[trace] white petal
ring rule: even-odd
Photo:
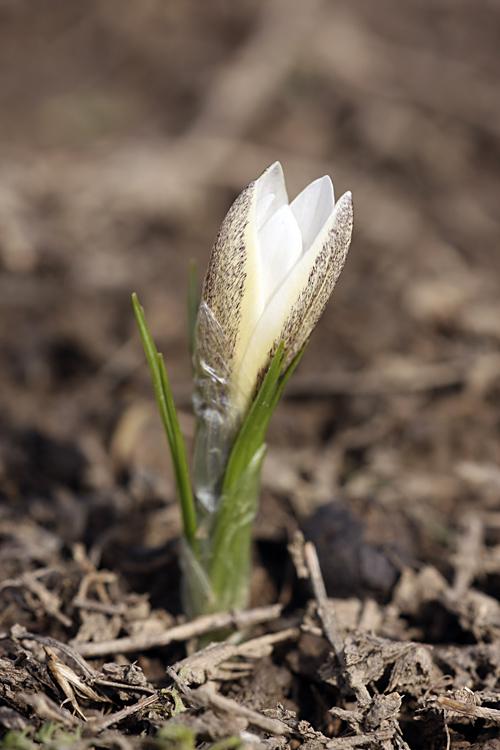
[[[302,256],[302,237],[297,222],[288,205],[282,205],[263,226],[258,233],[258,237],[262,269],[265,305],[269,303],[272,296],[281,285],[288,274]]]
[[[207,367],[216,373],[222,357],[229,367],[230,400],[231,410],[240,417],[244,414],[278,345],[283,339],[291,357],[295,354],[312,331],[330,295],[346,255],[352,227],[352,203],[349,195],[343,196],[335,207],[332,182],[326,177],[311,183],[289,207],[281,164],[275,162],[237,198],[224,220],[213,248],[202,296],[224,334],[217,339],[206,327],[207,343],[199,353]],[[217,391],[217,398],[226,398]]]
[[[264,284],[257,229],[257,217],[264,223],[280,206],[288,204],[282,166],[277,162],[272,165],[237,198],[223,222],[213,250],[207,275],[208,284],[203,297],[216,317],[228,339],[228,358],[234,373],[240,372],[242,359],[265,307]],[[239,383],[236,374],[232,383],[243,400],[250,398],[254,386],[244,378]]]
[[[235,370],[239,370],[239,365],[252,335],[265,307],[265,287],[263,267],[259,249],[258,226],[266,222],[282,205],[289,205],[282,168],[280,162],[275,162],[253,183],[247,189],[250,199],[245,217],[241,224],[236,244],[240,244],[244,253],[244,266],[242,271],[239,307],[240,313],[238,334],[234,349],[233,362]],[[226,309],[229,316],[234,317],[234,305]]]
[[[328,300],[345,261],[350,242],[352,230],[352,199],[350,193],[346,193],[338,202],[328,220],[323,226],[313,245],[292,270],[284,283],[268,304],[256,327],[241,364],[241,375],[248,381],[256,382],[262,369],[268,366],[269,358],[283,339],[292,356],[296,355],[309,336],[317,322]]]
[[[257,199],[256,206],[256,213],[255,222],[257,230],[260,230],[262,226],[268,218],[271,213],[269,210],[271,207],[275,199],[275,193],[271,193],[261,197]]]
[[[279,162],[275,162],[266,170],[256,182],[256,197],[257,201],[254,227],[257,231],[270,217],[275,212],[283,205],[288,205],[288,199],[282,167]],[[272,200],[268,199],[272,196]]]
[[[232,369],[234,361],[239,361],[246,350],[249,340],[264,309],[264,300],[261,265],[253,224],[255,213],[257,186],[258,180],[248,186],[234,202],[223,221],[213,247],[203,289],[203,299],[220,327],[225,341],[225,350],[224,357]],[[212,366],[210,353],[213,349],[213,359],[219,358],[218,341],[211,342],[212,329],[208,329],[203,355],[208,366]],[[199,316],[198,325],[203,322]],[[197,358],[202,354],[198,350]]]
[[[332,213],[335,205],[333,185],[330,177],[325,176],[313,182],[300,193],[291,204],[291,209],[296,219],[302,234],[304,253],[308,250]]]

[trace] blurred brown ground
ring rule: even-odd
[[[339,0],[270,0],[266,2],[215,0],[91,0],[87,2],[0,0],[0,484],[6,517],[20,509],[74,541],[88,528],[67,497],[83,488],[92,497],[116,494],[120,470],[139,483],[147,476],[161,502],[142,515],[142,527],[119,532],[152,547],[177,534],[178,519],[169,465],[130,302],[136,290],[166,361],[187,437],[193,432],[189,409],[186,296],[188,261],[194,257],[204,269],[217,228],[234,196],[275,159],[283,163],[291,198],[313,178],[329,173],[338,195],[350,188],[355,198],[355,232],[347,265],[295,379],[271,426],[263,508],[256,533],[262,538],[282,538],[290,507],[299,520],[323,503],[340,497],[365,518],[376,542],[408,544],[397,522],[412,530],[411,555],[440,560],[463,516],[476,508],[492,521],[500,501],[500,269],[498,200],[500,193],[500,6],[493,0]],[[26,435],[76,451],[86,466],[42,458],[28,455]],[[116,504],[125,518],[142,514],[141,495],[122,488]],[[39,500],[49,498],[59,510],[47,520]]]

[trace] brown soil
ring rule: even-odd
[[[499,5],[491,0],[378,0],[259,0],[189,0],[91,0],[87,2],[4,0],[0,6],[0,736],[4,747],[189,748],[221,740],[268,748],[496,749],[500,747],[500,273],[498,196],[500,191]],[[331,174],[338,194],[353,190],[356,231],[345,271],[269,430],[261,509],[256,526],[252,611],[224,621],[243,631],[243,642],[197,652],[197,641],[214,623],[183,629],[178,590],[177,542],[180,526],[172,473],[129,297],[137,291],[167,366],[187,442],[192,440],[187,339],[186,286],[190,257],[204,267],[218,226],[234,196],[276,158],[283,163],[291,196],[321,174]],[[300,532],[315,545],[329,598],[325,598],[311,545],[303,547]]]

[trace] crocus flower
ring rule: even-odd
[[[288,363],[299,352],[321,316],[344,264],[352,235],[353,213],[351,193],[346,193],[335,203],[333,186],[330,178],[326,176],[314,181],[289,203],[281,164],[277,161],[240,194],[225,217],[213,247],[205,280],[198,318],[194,359],[195,379],[194,405],[199,424],[206,421],[207,437],[198,441],[204,463],[213,459],[222,467],[235,433],[247,412],[279,345],[283,341],[288,352]],[[212,485],[201,479],[201,485]]]
[[[280,163],[273,164],[240,194],[224,219],[211,254],[194,332],[193,371],[193,404],[196,417],[193,470],[190,478],[186,450],[164,363],[149,332],[140,303],[134,294],[134,307],[172,457],[184,528],[180,557],[184,608],[189,616],[245,607],[248,603],[253,522],[258,508],[261,471],[265,454],[265,434],[273,412],[289,377],[299,362],[303,347],[326,305],[343,266],[351,239],[353,215],[351,193],[347,193],[335,204],[332,181],[326,176],[311,183],[290,205]]]

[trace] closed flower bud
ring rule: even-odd
[[[208,509],[213,509],[222,470],[235,437],[279,345],[283,340],[289,363],[306,342],[324,310],[345,261],[352,234],[353,214],[351,193],[346,193],[335,203],[332,181],[326,176],[314,181],[289,205],[281,164],[277,161],[244,190],[231,207],[222,224],[211,254],[198,316],[194,354],[195,386],[194,405],[198,420],[198,434],[195,462],[195,488],[197,496]]]

